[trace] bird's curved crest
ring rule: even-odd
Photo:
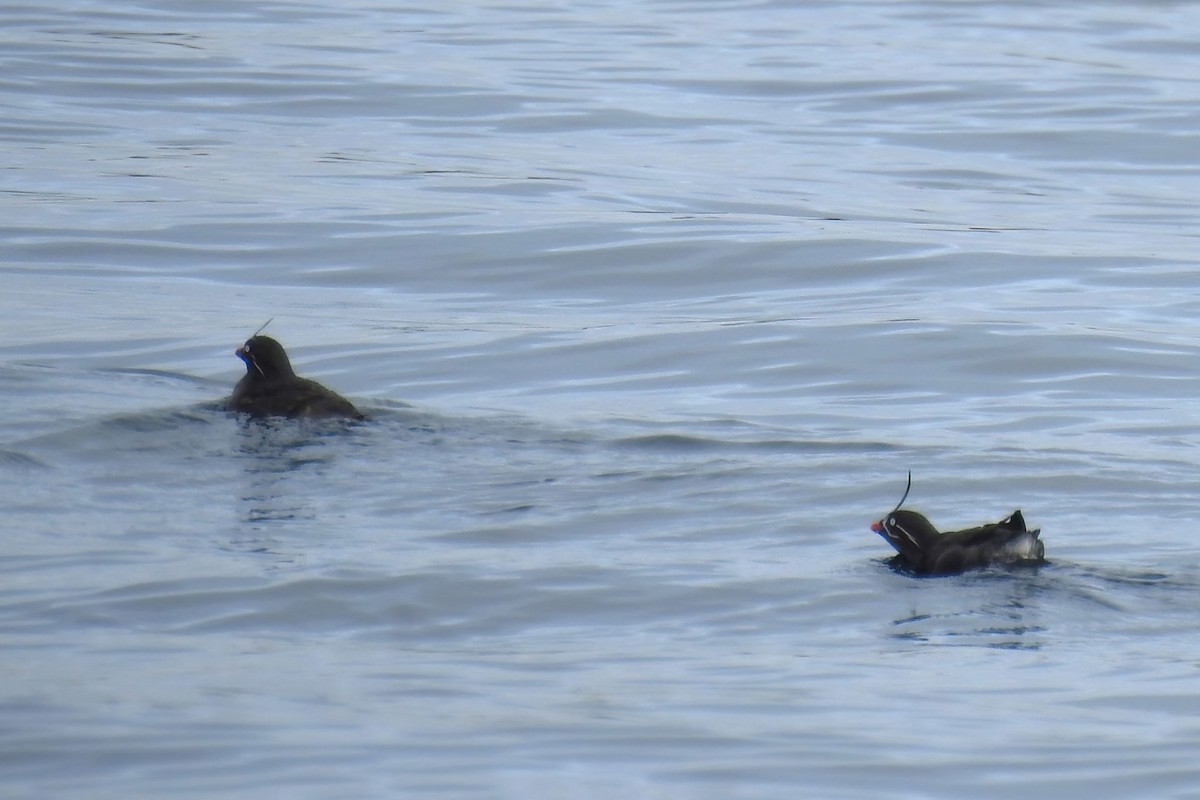
[[[896,506],[890,514],[893,514],[900,509],[907,497],[911,489],[912,479],[911,469],[908,473],[908,478],[905,492]]]

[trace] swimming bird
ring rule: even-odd
[[[277,416],[294,418],[303,417],[337,417],[363,420],[365,416],[346,399],[315,381],[297,376],[282,345],[273,338],[256,333],[234,352],[246,364],[246,375],[236,384],[227,406],[232,410],[258,417]]]
[[[927,518],[918,512],[900,509],[911,487],[911,472],[908,487],[900,502],[892,512],[871,525],[871,529],[882,536],[897,551],[900,564],[919,575],[948,575],[988,566],[1027,563],[1044,562],[1044,544],[1039,540],[1040,529],[1028,530],[1021,511],[1017,510],[1005,519],[976,527],[955,531],[939,532]]]

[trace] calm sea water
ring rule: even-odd
[[[7,798],[962,798],[1200,797],[1200,576],[1194,527],[1200,498],[1199,242],[1200,6],[1194,3],[632,2],[466,4],[51,2],[3,8],[0,90],[5,167],[0,174],[0,522],[0,794]],[[1044,533],[1048,565],[921,581],[892,571],[870,524],[898,501],[912,470],[910,503],[946,529],[1002,518],[1017,507]],[[267,319],[301,371],[345,393],[372,415],[364,425],[240,421],[214,406],[240,376],[233,349]]]

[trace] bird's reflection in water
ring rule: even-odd
[[[330,446],[337,436],[344,433],[344,427],[335,421],[300,421],[277,418],[240,419],[234,452],[242,466],[242,486],[237,494],[238,528],[229,545],[239,550],[294,560],[295,556],[282,552],[281,542],[288,540],[298,527],[307,527],[317,520],[318,514],[312,491],[314,484],[336,459],[336,449]]]
[[[890,638],[931,645],[988,647],[1001,649],[1040,650],[1045,642],[1048,629],[1042,620],[1041,600],[1051,584],[1042,575],[1043,567],[1029,566],[993,570],[969,575],[922,579],[915,582],[913,600],[908,613],[894,620]]]

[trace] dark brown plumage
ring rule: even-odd
[[[900,509],[903,499],[895,510],[871,526],[873,531],[881,535],[897,551],[900,564],[917,574],[938,575],[954,574],[987,566],[1023,563],[1039,563],[1044,561],[1044,544],[1039,540],[1040,529],[1028,530],[1020,509],[1001,521],[958,531],[939,532],[926,517],[914,511]]]
[[[309,417],[337,417],[359,419],[365,418],[349,401],[315,381],[297,376],[283,347],[273,338],[256,334],[235,352],[246,364],[246,374],[235,387],[227,405],[231,410],[256,416]]]
[[[1044,561],[1044,545],[1039,539],[1040,530],[1029,531],[1019,510],[999,522],[962,530],[940,533],[922,514],[907,510],[898,510],[872,525],[872,530],[879,534],[895,548],[903,565],[918,574],[953,574],[993,565]]]

